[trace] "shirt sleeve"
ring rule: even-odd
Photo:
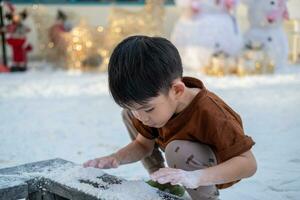
[[[138,119],[134,118],[132,120],[134,126],[139,133],[148,139],[151,139],[152,140],[156,138],[156,136],[155,136],[153,128],[146,126],[139,121]]]
[[[229,119],[223,122],[221,126],[217,129],[214,135],[214,137],[212,137],[212,142],[217,146],[215,146],[222,161],[225,161],[230,159],[236,156],[238,156],[247,151],[251,149],[254,144],[255,144],[251,137],[245,135],[243,130],[239,123],[235,120]]]

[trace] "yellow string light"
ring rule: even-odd
[[[288,20],[285,24],[285,30],[287,31],[289,43],[290,50],[289,51],[289,60],[292,64],[299,63],[300,61],[300,19],[290,19],[292,20]]]
[[[208,65],[203,68],[204,73],[211,76],[219,76],[217,77],[228,75],[236,75],[241,76],[259,74],[269,74],[274,72],[274,65],[275,67],[274,61],[270,58],[265,50],[258,48],[256,49],[245,49],[239,57],[235,58],[221,54],[212,56]]]
[[[108,18],[109,20],[108,26],[104,29],[104,42],[100,51],[105,52],[105,54],[100,54],[103,56],[104,60],[102,67],[102,70],[106,70],[109,57],[114,47],[122,40],[127,37],[132,35],[141,34],[151,36],[159,36],[163,35],[163,26],[162,26],[164,18],[164,0],[147,0],[144,8],[138,11],[130,11],[126,9],[117,8],[113,8],[109,14]]]
[[[47,34],[51,24],[54,24],[54,17],[49,15],[47,10],[45,7],[38,5],[33,5],[32,9],[33,17],[38,33],[39,47],[42,52],[42,56],[46,59],[69,68],[83,69],[91,64],[96,65],[101,62],[101,66],[95,66],[102,71],[106,70],[110,55],[113,49],[120,41],[128,36],[136,34],[142,34],[151,36],[158,35],[162,35],[163,31],[164,0],[147,0],[145,6],[138,11],[131,11],[119,8],[113,8],[109,14],[109,22],[107,27],[100,26],[94,27],[90,26],[82,20],[77,26],[73,28],[71,32],[62,34],[61,38],[62,41],[55,45],[53,42],[50,42]]]

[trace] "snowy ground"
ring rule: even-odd
[[[121,121],[120,108],[114,103],[109,95],[107,87],[107,74],[84,73],[85,74],[55,70],[45,68],[41,70],[32,70],[23,74],[0,74],[0,168],[36,161],[58,157],[78,163],[82,162],[88,159],[108,154],[116,150],[129,142],[129,138]],[[300,193],[300,147],[299,143],[300,125],[300,66],[296,67],[291,67],[283,72],[268,76],[210,78],[195,74],[193,75],[202,79],[209,89],[221,96],[236,110],[240,113],[243,119],[246,132],[257,142],[253,149],[258,162],[258,171],[254,177],[244,180],[230,189],[221,191],[221,199],[262,199],[267,200],[282,199],[299,199]],[[147,180],[148,176],[141,164],[137,163],[112,170],[107,170],[108,173],[121,176],[127,179],[135,180],[142,179]],[[45,64],[35,63],[36,66]]]

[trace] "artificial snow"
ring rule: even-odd
[[[93,73],[85,73],[56,70],[47,67],[37,67],[25,73],[5,74],[0,74],[0,168],[59,157],[80,164],[89,159],[110,154],[130,142],[120,115],[121,109],[113,101],[108,92],[107,74]],[[221,199],[258,199],[271,200],[298,199],[300,195],[300,147],[299,143],[300,121],[299,111],[300,103],[300,66],[290,66],[283,71],[270,75],[239,77],[232,76],[220,78],[209,77],[193,72],[187,72],[186,75],[195,76],[202,79],[207,88],[219,95],[242,116],[246,133],[253,138],[256,144],[253,148],[258,164],[258,171],[253,177],[246,179],[226,190],[221,190]],[[156,198],[154,191],[142,182],[150,178],[140,163],[136,163],[109,170],[84,169],[79,166],[72,168],[64,176],[56,177],[52,173],[52,178],[64,183],[76,184],[72,178],[80,176],[92,178],[95,174],[104,172],[125,178],[133,181],[121,187],[115,184],[110,192],[123,194],[128,199],[134,199],[135,193],[143,192],[151,198]],[[39,63],[35,66],[46,65],[45,63]],[[146,190],[136,191],[138,187]],[[93,192],[87,188],[81,188]]]
[[[67,188],[70,188],[101,199],[114,200],[118,200],[126,198],[128,200],[159,200],[163,199],[157,189],[153,188],[143,181],[141,180],[135,180],[127,181],[127,180],[106,174],[103,170],[89,167],[84,169],[82,165],[78,165],[59,159],[44,161],[28,165],[23,165],[16,167],[6,169],[6,172],[0,174],[0,188],[7,188],[15,186],[23,185],[27,186],[27,181],[34,180],[34,184],[41,189],[46,191],[49,186],[60,184]]]
[[[150,186],[143,181],[127,181],[123,180],[121,184],[109,184],[96,177],[100,177],[105,174],[102,170],[94,168],[84,168],[81,166],[76,166],[66,170],[57,170],[49,174],[41,174],[41,176],[47,178],[64,185],[74,188],[78,190],[102,199],[113,199],[142,200],[157,200],[161,199],[158,194],[156,189],[151,188]],[[109,186],[108,189],[104,189],[91,186],[91,185],[80,182],[80,180],[87,180],[105,187],[105,186]]]

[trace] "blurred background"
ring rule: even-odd
[[[80,164],[86,160],[110,154],[130,142],[120,115],[121,109],[113,101],[109,93],[107,83],[107,66],[111,52],[120,41],[129,36],[139,34],[166,37],[178,48],[182,59],[185,76],[193,76],[202,80],[208,89],[219,95],[242,116],[246,134],[252,137],[256,143],[253,150],[258,162],[258,170],[254,177],[244,180],[230,189],[221,191],[221,199],[298,199],[300,195],[300,167],[299,145],[300,119],[299,113],[300,101],[300,1],[296,0],[125,0],[71,0],[67,1],[43,0],[17,0],[1,2],[0,98],[0,168],[59,157]],[[149,176],[140,163],[136,163],[106,172],[132,180],[148,180]]]
[[[55,1],[26,1],[18,0],[3,4],[3,14],[26,12],[26,16],[22,21],[28,29],[24,35],[31,48],[26,54],[32,60],[46,60],[60,67],[76,69],[93,69],[105,71],[109,56],[112,50],[117,43],[127,36],[135,34],[157,35],[169,38],[179,48],[185,67],[204,71],[206,73],[215,74],[234,73],[238,74],[255,73],[260,73],[258,69],[254,72],[248,58],[255,60],[263,59],[271,65],[269,72],[276,65],[283,66],[289,57],[291,62],[295,63],[299,55],[299,18],[297,10],[299,2],[295,0],[285,1],[266,1],[260,4],[254,3],[250,0],[222,0],[217,6],[207,0],[198,1],[194,0],[150,0],[146,1],[136,0],[95,1],[91,0]],[[211,67],[212,63],[218,64],[229,65],[225,71],[222,66]],[[249,48],[244,50],[251,43],[257,50],[249,52]],[[282,52],[274,50],[273,46],[282,47]],[[12,56],[12,52],[8,50],[8,56]],[[274,30],[282,26],[283,30]],[[280,59],[276,54],[281,54]],[[4,15],[4,21],[8,19]],[[259,46],[265,47],[259,50]]]

